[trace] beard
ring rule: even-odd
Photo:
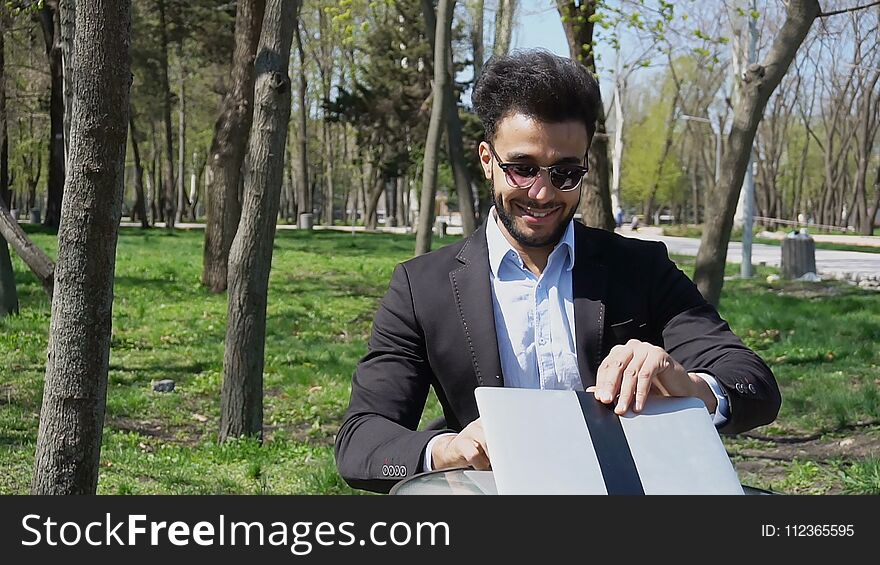
[[[505,202],[499,202],[493,189],[491,196],[492,203],[495,207],[496,212],[503,225],[511,236],[523,247],[545,247],[557,244],[567,229],[569,222],[573,219],[580,202],[580,196],[577,202],[557,225],[553,231],[546,235],[529,235],[523,232],[516,224],[516,217],[511,209],[508,209]],[[542,208],[541,204],[527,199],[522,205],[538,209]]]

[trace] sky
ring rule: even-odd
[[[521,0],[516,25],[513,35],[512,42],[514,48],[527,48],[542,47],[560,56],[570,56],[559,14],[553,0]]]

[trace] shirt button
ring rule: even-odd
[[[542,339],[539,340],[539,344],[541,345],[545,345],[546,344],[546,340],[542,338]]]

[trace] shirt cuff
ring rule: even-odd
[[[730,417],[729,402],[726,393],[713,376],[706,373],[696,372],[695,374],[704,380],[709,386],[717,400],[717,406],[715,411],[712,415],[714,424],[716,428],[721,428],[727,423]]]
[[[435,436],[430,440],[426,446],[423,460],[422,471],[425,472],[430,472],[434,470],[432,466],[432,452],[434,445],[438,439],[443,437],[450,436],[454,436],[458,434],[452,433],[443,433]]]

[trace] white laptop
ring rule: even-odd
[[[593,394],[580,391],[557,391],[481,386],[475,393],[484,430],[496,488],[499,494],[739,494],[744,494],[740,481],[705,407],[699,399],[650,397],[641,413],[628,412],[618,418],[608,406],[595,401]]]

